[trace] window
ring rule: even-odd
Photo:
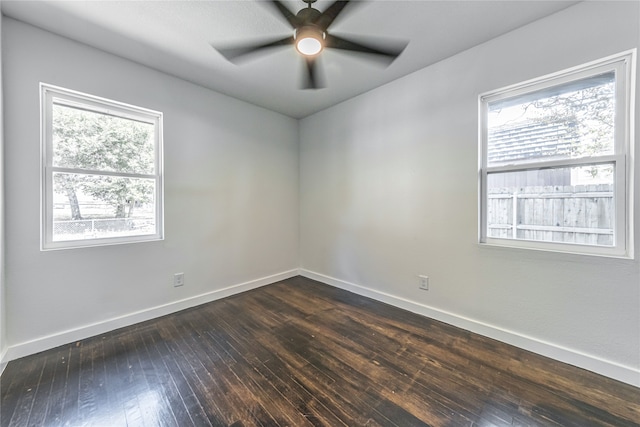
[[[562,72],[486,94],[480,96],[480,243],[611,256],[632,257],[631,232],[632,207],[631,180],[633,81],[635,50]]]
[[[42,249],[55,249],[154,240],[162,239],[162,114],[152,111],[48,85],[41,83],[42,131]]]

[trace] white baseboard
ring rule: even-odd
[[[249,281],[188,298],[143,310],[65,331],[9,346],[0,360],[0,370],[9,361],[63,345],[152,319],[233,295],[270,284],[299,275],[299,269],[294,269],[288,271]]]
[[[1,352],[0,353],[0,378],[2,374],[7,365],[8,361],[9,360],[6,360],[7,349],[6,348]]]
[[[156,318],[283,280],[299,275],[398,307],[496,340],[597,373],[640,388],[640,370],[632,367],[625,366],[553,344],[435,308],[403,298],[304,269],[295,269],[246,282],[192,297],[76,328],[7,347],[0,355],[0,376],[9,361],[97,335],[120,328]]]
[[[301,269],[299,274],[305,277],[379,301],[476,333],[562,362],[588,370],[613,379],[635,386],[640,388],[640,369],[622,365],[531,337],[448,312],[403,298],[307,270]]]

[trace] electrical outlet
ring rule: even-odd
[[[184,273],[178,273],[174,274],[174,281],[173,286],[175,287],[179,287],[184,285]]]
[[[429,290],[429,277],[425,275],[419,275],[419,289],[425,290]]]

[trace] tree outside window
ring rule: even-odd
[[[56,242],[67,242],[61,246],[93,244],[138,240],[161,236],[161,215],[160,134],[161,115],[116,103],[43,85],[45,132],[44,144],[45,162],[44,237],[45,247],[57,247]]]

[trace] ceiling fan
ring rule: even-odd
[[[233,62],[237,58],[279,46],[294,46],[297,51],[304,59],[306,63],[303,89],[318,89],[323,87],[319,74],[317,59],[324,49],[337,49],[365,54],[373,55],[390,63],[401,54],[408,43],[396,44],[392,46],[388,44],[383,45],[370,40],[363,43],[329,34],[328,29],[350,0],[339,0],[332,3],[323,13],[311,6],[317,0],[303,0],[308,6],[300,10],[294,15],[280,0],[269,0],[279,15],[285,19],[294,30],[293,35],[278,40],[247,46],[225,48],[213,47],[228,60]]]

